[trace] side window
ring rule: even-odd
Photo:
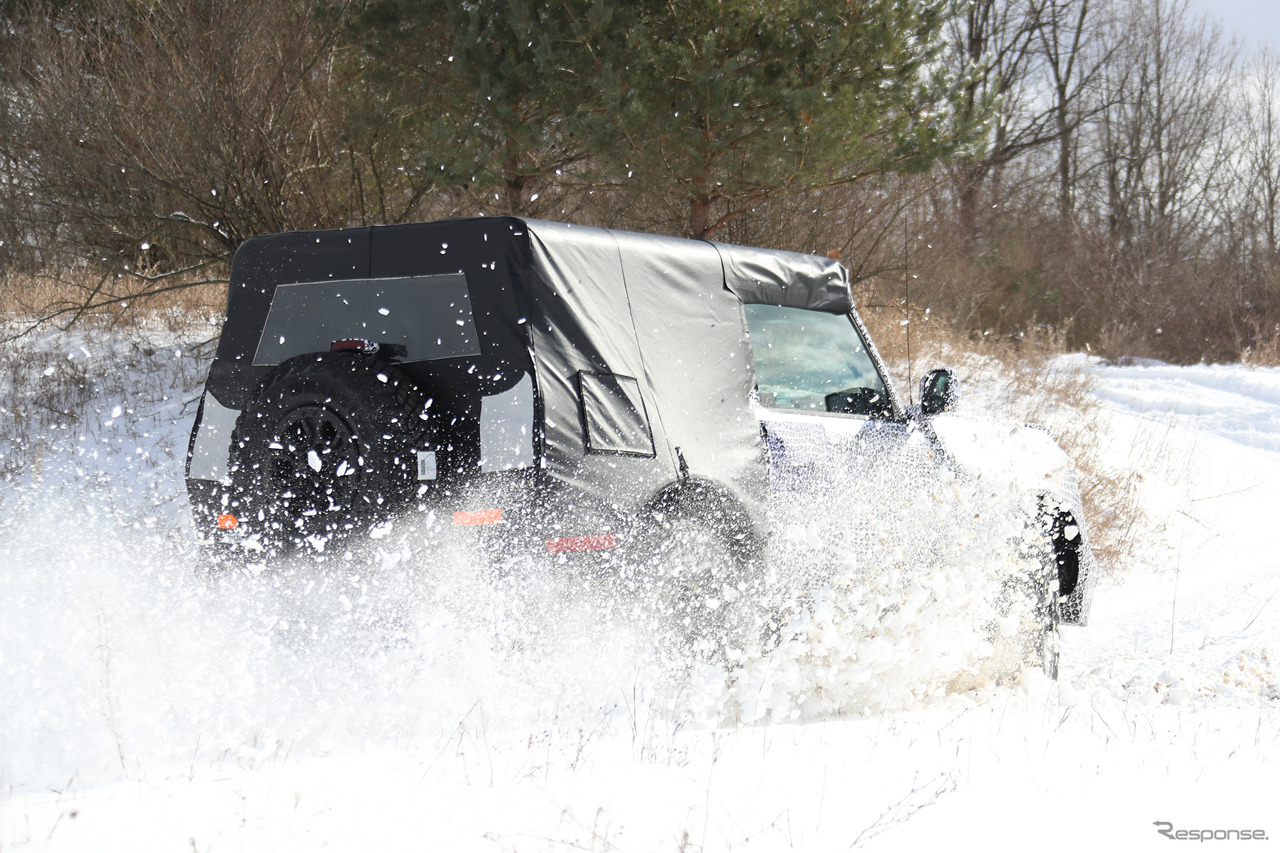
[[[653,457],[655,452],[652,436],[645,415],[638,382],[635,378],[619,375],[578,372],[580,407],[587,452]]]
[[[767,408],[889,417],[892,413],[884,382],[850,317],[809,310],[769,305],[746,304],[744,308],[750,337],[761,404]]]

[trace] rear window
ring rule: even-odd
[[[744,306],[751,342],[761,405],[768,408],[887,417],[891,411],[884,383],[850,316],[780,306],[748,304]]]
[[[578,378],[587,452],[653,457],[655,453],[652,437],[645,415],[638,382],[635,378],[612,374],[595,374],[580,371]]]

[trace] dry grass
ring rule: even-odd
[[[50,443],[61,431],[78,429],[100,397],[122,400],[163,386],[162,372],[179,369],[182,388],[195,388],[203,378],[208,346],[197,346],[194,352],[177,359],[163,359],[150,340],[157,335],[200,341],[216,337],[225,302],[225,284],[190,284],[197,279],[164,279],[164,292],[146,293],[156,280],[145,276],[105,277],[82,274],[8,276],[0,280],[0,482],[22,472],[40,475]],[[111,342],[93,345],[94,354],[81,356],[81,347],[89,340]],[[139,391],[138,374],[155,374],[155,379]]]
[[[112,412],[118,406],[129,413],[114,433],[127,446],[146,446],[156,412],[176,405],[191,413],[206,375],[212,348],[206,338],[213,329],[193,321],[175,333],[161,323],[147,323],[125,335],[102,318],[91,318],[71,333],[43,331],[0,346],[0,483],[22,473],[39,479],[56,454],[65,468],[67,448],[78,441],[95,443],[103,437],[98,432],[103,420],[117,417]]]
[[[226,284],[215,276],[207,276],[198,271],[182,275],[159,275],[144,271],[127,274],[106,274],[81,269],[40,274],[11,274],[0,279],[0,319],[8,330],[0,338],[48,324],[64,328],[91,317],[112,327],[127,328],[140,322],[162,321],[174,332],[184,329],[196,318],[202,321],[211,316],[220,316],[225,308]]]
[[[38,476],[42,467],[44,448],[51,433],[79,422],[86,406],[92,397],[93,389],[84,361],[52,360],[26,349],[7,347],[0,349],[0,420],[4,421],[0,434],[0,481],[24,470],[31,470]]]
[[[1280,322],[1269,329],[1262,328],[1260,323],[1253,329],[1252,343],[1241,351],[1241,362],[1248,365],[1273,367],[1280,366]]]

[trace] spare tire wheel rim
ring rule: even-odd
[[[270,447],[269,469],[272,480],[280,487],[281,504],[305,516],[350,509],[358,486],[360,448],[355,429],[332,409],[322,405],[306,405],[291,410],[281,419]]]

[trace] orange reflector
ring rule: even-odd
[[[602,534],[589,536],[554,539],[547,542],[547,550],[548,554],[554,554],[583,551],[612,549],[617,546],[616,536],[612,534]]]
[[[453,513],[453,525],[460,526],[487,525],[501,521],[502,517],[502,508],[468,511],[461,511]]]
[[[232,530],[238,528],[238,520],[236,516],[232,514],[221,514],[217,516],[217,526],[219,530]]]

